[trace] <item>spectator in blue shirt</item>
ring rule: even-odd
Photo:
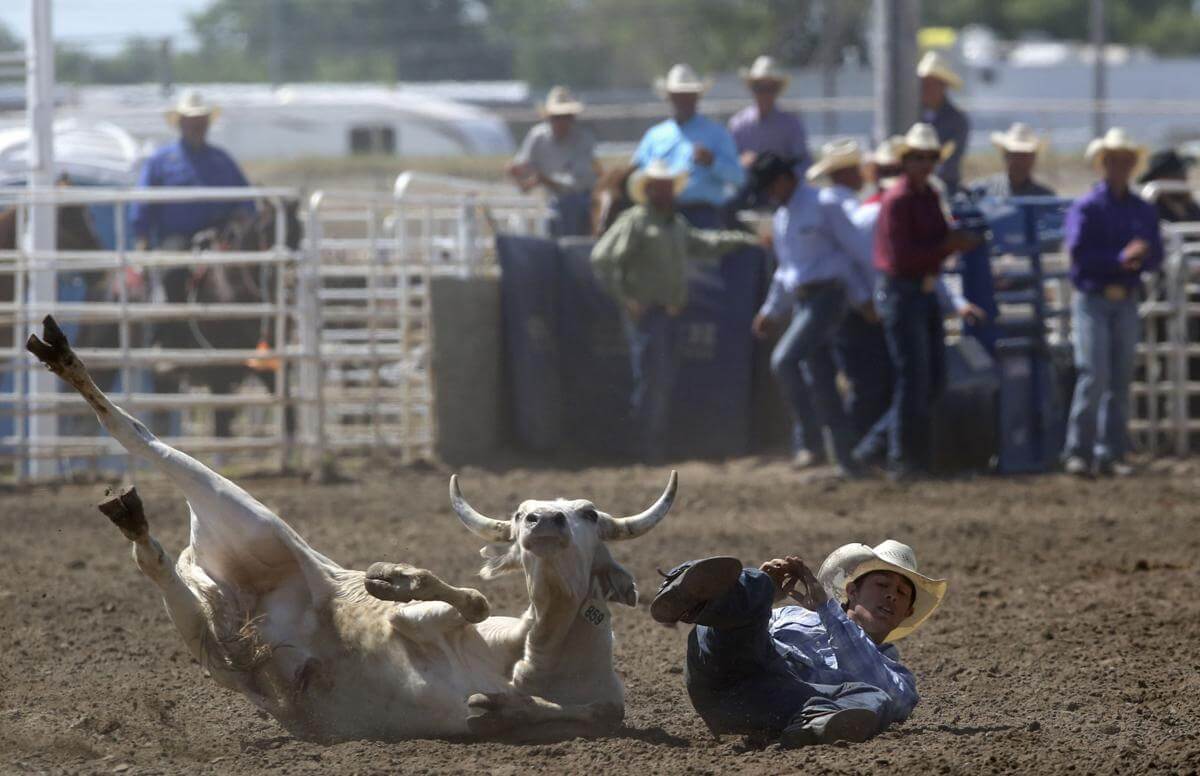
[[[745,173],[739,162],[735,143],[727,129],[714,121],[697,113],[699,99],[712,83],[707,80],[701,81],[689,65],[676,63],[669,71],[667,77],[656,82],[657,90],[671,102],[674,116],[648,129],[631,159],[635,167],[644,168],[654,160],[663,160],[671,170],[688,173],[688,183],[678,197],[679,212],[696,228],[714,228],[720,223],[720,206],[745,179]]]
[[[665,623],[695,623],[688,640],[685,681],[693,706],[714,734],[726,733],[778,737],[782,747],[864,740],[909,717],[919,699],[913,674],[901,661],[895,642],[915,631],[936,609],[945,595],[947,583],[918,573],[914,550],[898,541],[887,540],[873,548],[854,542],[832,552],[815,576],[801,559],[795,556],[767,561],[759,569],[745,568],[737,558],[719,557],[687,562],[670,571],[649,609],[654,620]],[[771,607],[788,596],[800,606]]]
[[[208,130],[219,111],[194,90],[187,90],[181,96],[176,106],[167,113],[168,122],[179,130],[180,139],[156,151],[142,167],[138,187],[244,187],[249,185],[240,167],[225,151],[207,143]],[[223,202],[137,203],[131,207],[132,227],[138,246],[177,249],[188,247],[193,235],[206,229],[221,225],[233,217],[254,214],[253,201]]]
[[[1077,378],[1069,419],[1064,465],[1067,472],[1079,476],[1133,473],[1125,458],[1128,448],[1127,423],[1136,347],[1139,332],[1138,301],[1141,272],[1157,270],[1164,256],[1158,216],[1154,206],[1139,197],[1129,186],[1134,172],[1146,156],[1146,148],[1134,142],[1124,129],[1112,128],[1102,137],[1092,141],[1085,156],[1103,173],[1103,179],[1071,205],[1065,217],[1065,248],[1071,259],[1070,275],[1076,292],[1072,301],[1073,337]]]

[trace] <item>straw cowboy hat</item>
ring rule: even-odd
[[[963,87],[963,80],[952,68],[948,60],[941,54],[935,51],[929,51],[920,60],[917,67],[917,77],[933,77],[946,83],[950,88],[957,89]]]
[[[584,110],[584,104],[578,100],[566,86],[554,86],[549,91],[545,101],[540,107],[541,114],[546,117],[561,116],[576,116]]]
[[[861,543],[846,544],[834,550],[826,559],[817,573],[817,579],[842,603],[847,602],[846,586],[868,573],[875,571],[890,571],[902,575],[913,584],[915,592],[912,613],[887,635],[885,641],[893,642],[911,634],[926,620],[941,603],[947,591],[947,580],[932,579],[919,573],[914,551],[909,546],[889,538],[873,548]]]
[[[1044,142],[1028,125],[1021,122],[1016,122],[1010,126],[1006,132],[993,132],[990,137],[992,144],[1002,151],[1016,153],[1036,153],[1041,150]]]
[[[819,161],[810,166],[806,173],[807,180],[811,182],[816,180],[822,176],[842,169],[861,166],[863,159],[861,148],[858,142],[853,139],[838,139],[824,144],[821,149],[821,157]]]
[[[173,126],[177,124],[180,118],[206,116],[215,121],[221,110],[206,101],[201,93],[194,89],[188,89],[182,92],[175,105],[165,113],[169,124]]]
[[[655,82],[655,88],[661,97],[674,93],[680,93],[703,94],[712,86],[712,79],[708,78],[701,80],[689,65],[681,63],[672,66],[665,78],[658,78]]]
[[[677,196],[686,185],[689,177],[686,170],[672,171],[664,160],[654,160],[647,165],[630,176],[628,187],[630,198],[638,204],[644,204],[646,200],[646,186],[649,181],[669,180],[674,182],[674,191]]]
[[[757,81],[772,81],[779,84],[782,91],[790,81],[790,76],[780,68],[775,58],[764,55],[756,58],[750,68],[739,68],[739,75],[747,84]]]
[[[931,151],[940,152],[942,161],[948,158],[955,152],[956,144],[952,141],[942,144],[934,127],[927,123],[918,123],[913,125],[904,136],[899,138],[895,146],[895,152],[898,158],[902,158],[911,151]]]
[[[1139,166],[1144,162],[1148,152],[1147,147],[1134,141],[1128,131],[1120,127],[1112,127],[1102,137],[1094,139],[1089,143],[1085,152],[1085,159],[1095,166],[1099,167],[1106,153],[1114,151],[1128,151],[1134,153],[1137,157]]]
[[[893,166],[900,164],[900,157],[897,150],[903,141],[903,135],[893,135],[882,140],[870,154],[866,156],[865,162],[883,166]]]

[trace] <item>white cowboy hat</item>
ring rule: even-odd
[[[549,91],[545,101],[539,108],[543,116],[572,116],[581,113],[584,109],[584,104],[576,99],[567,86],[554,86]]]
[[[948,158],[954,153],[956,145],[952,140],[943,145],[940,140],[934,127],[927,123],[919,123],[913,125],[895,146],[896,156],[902,159],[910,151],[933,151],[940,152],[942,161]]]
[[[853,139],[844,138],[831,141],[824,144],[821,149],[821,157],[819,161],[810,166],[806,173],[807,180],[812,182],[824,175],[846,168],[857,167],[862,164],[862,152],[859,143]]]
[[[866,156],[865,162],[885,166],[893,166],[900,164],[900,157],[897,151],[904,139],[902,135],[893,135],[882,140],[870,154]]]
[[[915,554],[911,547],[889,538],[873,548],[861,543],[846,544],[830,553],[819,569],[817,579],[843,604],[847,599],[846,585],[873,571],[890,571],[901,575],[913,584],[915,593],[911,614],[887,635],[884,641],[893,642],[911,634],[926,620],[941,603],[947,591],[947,581],[926,577],[918,572]]]
[[[950,88],[957,89],[963,87],[963,80],[952,68],[949,62],[943,55],[936,51],[929,51],[920,60],[917,67],[917,77],[933,77],[946,83]]]
[[[739,75],[745,82],[750,83],[756,81],[773,81],[780,84],[780,90],[785,89],[790,80],[790,76],[781,68],[773,57],[764,55],[756,58],[750,68],[739,68]]]
[[[187,89],[182,92],[175,105],[166,112],[167,122],[173,126],[177,124],[179,119],[183,117],[191,117],[206,116],[214,121],[220,112],[219,108],[207,102],[199,91],[194,89]]]
[[[686,185],[689,177],[687,170],[672,171],[664,160],[658,159],[651,162],[631,175],[628,184],[628,191],[631,199],[638,204],[644,204],[646,200],[646,184],[652,180],[670,180],[674,182],[674,191],[677,196]]]
[[[1043,146],[1044,142],[1028,125],[1021,122],[1015,122],[1006,132],[993,132],[990,137],[992,144],[1003,151],[1015,153],[1037,153]]]
[[[1105,153],[1113,151],[1128,151],[1134,153],[1138,158],[1138,167],[1144,162],[1148,153],[1147,147],[1134,141],[1128,131],[1120,127],[1112,127],[1102,137],[1094,139],[1089,143],[1085,152],[1085,159],[1098,167],[1101,163]]]
[[[708,78],[701,80],[688,64],[673,64],[665,78],[658,78],[655,82],[655,88],[661,97],[674,93],[704,94],[712,85],[712,79]]]

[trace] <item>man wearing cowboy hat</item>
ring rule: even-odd
[[[647,130],[633,156],[632,163],[639,168],[644,168],[654,161],[663,161],[671,171],[687,172],[687,183],[678,196],[678,210],[695,226],[708,229],[717,226],[721,220],[720,208],[733,191],[745,182],[745,173],[739,162],[733,138],[725,128],[716,122],[697,113],[698,100],[711,87],[711,81],[699,79],[691,67],[685,64],[675,64],[664,79],[656,81],[656,89],[669,100],[672,106],[673,116]]]
[[[832,436],[834,457],[842,475],[854,475],[858,469],[850,455],[855,439],[836,385],[837,370],[832,346],[850,306],[864,308],[870,305],[870,246],[851,222],[842,202],[828,190],[819,191],[799,180],[793,164],[768,152],[759,156],[754,165],[754,176],[764,187],[765,199],[777,206],[772,225],[777,267],[766,299],[753,323],[753,334],[761,339],[769,337],[790,314],[790,323],[771,354],[771,368],[793,413],[793,460],[799,468],[801,457],[823,458],[822,428],[827,428]],[[819,163],[808,170],[821,175],[827,169]]]
[[[953,143],[950,154],[938,166],[936,174],[946,185],[948,194],[952,196],[957,192],[961,179],[961,163],[969,141],[970,125],[968,118],[949,98],[947,93],[951,89],[960,89],[963,84],[961,77],[952,69],[948,60],[941,54],[935,51],[928,51],[918,63],[917,74],[920,80],[920,121],[933,126],[939,138],[948,145]]]
[[[590,215],[591,191],[598,178],[598,163],[595,157],[595,140],[590,131],[578,125],[577,117],[585,108],[565,86],[555,86],[550,91],[540,111],[545,120],[531,128],[507,171],[525,193],[540,184],[548,191],[555,216],[551,225],[551,233],[557,236],[587,235],[591,233]]]
[[[999,198],[1039,196],[1055,196],[1055,191],[1033,179],[1033,172],[1039,152],[1044,143],[1027,124],[1016,122],[1005,132],[992,132],[991,143],[1001,151],[1005,167],[1004,171],[972,183],[969,187],[973,196],[978,197]]]
[[[1077,292],[1072,298],[1073,338],[1077,379],[1068,424],[1064,466],[1068,473],[1084,477],[1090,473],[1128,475],[1133,471],[1124,458],[1128,450],[1127,418],[1139,331],[1138,300],[1142,272],[1157,270],[1163,259],[1163,248],[1157,210],[1131,190],[1130,183],[1136,168],[1143,162],[1147,151],[1123,129],[1114,127],[1088,145],[1085,157],[1103,174],[1103,179],[1068,208],[1064,225],[1064,248],[1070,254],[1072,282]]]
[[[243,187],[249,184],[238,164],[223,150],[207,143],[207,136],[211,123],[219,114],[219,109],[204,100],[200,92],[189,88],[183,92],[176,104],[166,115],[168,123],[179,131],[180,139],[156,151],[144,164],[138,182],[138,187]],[[140,248],[155,246],[168,249],[180,249],[190,246],[192,235],[221,224],[233,217],[249,217],[255,211],[252,201],[223,201],[219,202],[135,203],[131,206],[131,220],[135,238]]]
[[[899,480],[929,472],[932,460],[931,433],[933,403],[944,382],[944,338],[942,304],[937,291],[943,261],[952,253],[977,247],[981,238],[969,232],[949,229],[940,198],[930,181],[935,164],[948,156],[949,144],[943,145],[932,125],[919,123],[912,126],[897,149],[902,173],[881,199],[874,237],[874,265],[880,274],[875,300],[883,325],[896,375],[889,417],[889,476]]]
[[[715,557],[684,563],[668,572],[649,610],[659,623],[695,623],[688,639],[685,682],[694,707],[713,733],[779,736],[782,747],[865,740],[909,716],[919,699],[913,674],[901,662],[895,642],[913,633],[934,612],[946,594],[947,582],[920,574],[912,548],[891,539],[872,548],[862,544],[847,544],[831,552],[815,576],[799,556],[769,560],[756,569],[743,567],[737,558]],[[800,606],[771,607],[787,596]]]
[[[859,201],[859,193],[866,183],[863,171],[863,154],[857,141],[850,139],[830,141],[823,146],[820,160],[809,169],[807,175],[812,183],[826,176],[830,184],[820,190],[821,200],[839,203],[862,237],[864,250],[854,256],[862,262],[861,270],[848,274],[851,301],[860,300],[850,306],[834,341],[834,358],[850,387],[844,399],[854,439],[862,440],[883,415],[890,404],[893,376],[883,329],[873,304],[876,275],[872,262],[873,227],[864,229],[859,223],[859,211],[868,206]]]
[[[811,162],[805,125],[799,115],[781,110],[777,106],[778,97],[786,90],[790,78],[771,56],[758,56],[750,68],[740,68],[739,73],[753,97],[753,103],[732,116],[728,123],[728,129],[733,137],[742,166],[749,170],[759,154],[770,152],[780,157],[795,160],[798,173],[803,174]],[[756,189],[748,182],[731,201],[730,208],[734,211],[756,207],[760,204],[755,199]]]
[[[733,248],[756,244],[756,238],[741,231],[702,230],[694,227],[676,210],[676,196],[686,188],[688,174],[670,168],[665,160],[653,160],[631,177],[628,190],[635,205],[622,213],[592,248],[591,263],[596,277],[620,305],[630,352],[634,382],[630,405],[637,454],[646,462],[660,461],[665,457],[672,391],[680,364],[681,345],[677,320],[687,303],[687,261],[692,260],[716,261]]]

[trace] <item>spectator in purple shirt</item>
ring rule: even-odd
[[[1072,305],[1075,360],[1078,375],[1069,420],[1064,466],[1068,474],[1131,475],[1132,469],[1127,463],[1127,418],[1139,326],[1138,299],[1141,272],[1154,270],[1162,263],[1163,247],[1156,208],[1131,191],[1130,182],[1134,172],[1146,156],[1146,147],[1136,144],[1124,129],[1112,128],[1102,137],[1092,141],[1085,156],[1103,173],[1103,180],[1072,204],[1066,215],[1065,246],[1071,260],[1071,278],[1076,290]]]
[[[808,149],[806,128],[799,116],[779,109],[776,104],[779,96],[787,87],[789,78],[772,57],[760,55],[749,68],[741,68],[740,74],[753,96],[755,102],[731,117],[728,127],[736,145],[741,165],[748,170],[760,155],[769,152],[781,158],[794,160],[797,177],[802,178],[812,160]],[[738,210],[765,207],[769,204],[758,200],[758,188],[748,183],[732,199],[727,208],[730,217]]]

